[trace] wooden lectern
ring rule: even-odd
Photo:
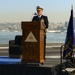
[[[43,63],[45,58],[44,44],[44,33],[45,27],[43,22],[23,22],[21,23],[22,33],[22,62],[25,63]]]

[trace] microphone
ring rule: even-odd
[[[32,22],[33,15],[37,15],[37,13],[35,11],[33,14],[32,12],[31,20]]]
[[[35,15],[37,15],[36,11],[34,14]]]

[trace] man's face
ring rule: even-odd
[[[43,10],[37,10],[37,12],[38,16],[42,15]]]

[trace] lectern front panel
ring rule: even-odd
[[[41,23],[40,22],[22,22],[22,62],[27,62],[27,63],[33,62],[34,63],[35,62],[36,63],[44,62],[44,52],[46,52],[44,51],[44,29],[42,29],[42,28],[45,28],[43,26],[41,26]],[[41,28],[42,27],[42,28]]]

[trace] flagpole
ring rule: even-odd
[[[73,5],[72,3],[71,8],[73,11]]]

